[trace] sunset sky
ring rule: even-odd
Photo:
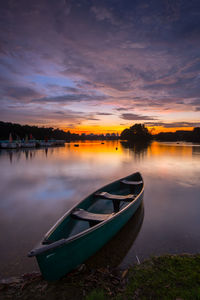
[[[74,132],[92,132],[96,133],[119,132],[135,123],[144,123],[150,128],[154,128],[154,132],[181,129],[190,129],[196,126],[200,126],[200,0],[194,0],[95,0],[31,0],[6,0],[0,2],[0,121],[15,123],[57,127]]]

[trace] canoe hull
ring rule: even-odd
[[[114,217],[104,223],[104,222],[98,226],[95,226],[93,229],[79,237],[60,246],[55,249],[51,249],[43,253],[36,255],[37,260],[41,271],[43,276],[47,280],[56,280],[60,278],[81,264],[100,249],[104,245],[123,227],[134,214],[141,203],[143,198],[143,190],[134,202]]]

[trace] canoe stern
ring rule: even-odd
[[[136,200],[130,205],[117,214],[109,220],[102,222],[90,230],[84,233],[80,236],[70,241],[63,244],[58,247],[50,249],[47,251],[36,255],[37,261],[43,276],[47,280],[56,280],[60,278],[69,272],[77,267],[81,264],[96,252],[114,236],[128,221],[133,215],[139,206],[142,200],[143,196],[143,190]]]

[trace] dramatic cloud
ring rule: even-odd
[[[100,113],[96,113],[96,115],[103,115],[101,116],[114,115],[110,113],[98,112]]]
[[[169,123],[157,122],[146,122],[144,123],[148,126],[161,126],[165,128],[183,127],[185,128],[190,127],[198,127],[200,126],[200,122],[173,122]]]
[[[36,97],[40,97],[43,95],[32,88],[28,87],[16,87],[12,86],[10,87],[5,87],[2,89],[1,96],[6,98],[7,99],[13,99],[17,100],[21,102],[28,102],[28,100],[31,100]]]
[[[181,127],[182,122],[189,125],[198,123],[200,107],[199,99],[200,87],[200,61],[199,57],[200,47],[200,4],[199,0],[183,1],[176,0],[134,1],[60,0],[56,1],[48,0],[41,1],[11,0],[0,2],[1,15],[0,20],[0,82],[1,86],[0,95],[0,119],[7,121],[20,121],[24,120],[37,123],[42,121],[41,112],[45,121],[69,124],[74,122],[89,125],[91,120],[100,126],[104,122],[112,122],[113,126],[122,126],[121,119],[129,121],[161,120],[162,124],[171,123]],[[75,114],[81,111],[85,113],[84,121]]]
[[[144,116],[130,113],[125,113],[120,116],[120,117],[125,120],[132,120],[136,121],[141,120],[152,120],[156,119],[156,118],[148,116]]]
[[[100,101],[106,99],[106,97],[104,96],[99,96],[95,95],[93,96],[86,94],[66,94],[66,95],[51,97],[46,97],[37,99],[33,99],[32,102],[46,103],[50,103],[53,102],[58,103],[62,102],[62,103],[66,102],[70,102],[91,101]]]

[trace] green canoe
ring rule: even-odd
[[[94,192],[68,211],[49,231],[41,242],[28,255],[29,257],[36,256],[42,275],[47,280],[55,280],[60,278],[81,264],[98,250],[106,243],[123,227],[136,211],[143,199],[144,185],[141,174],[137,172],[133,174],[109,184]]]

